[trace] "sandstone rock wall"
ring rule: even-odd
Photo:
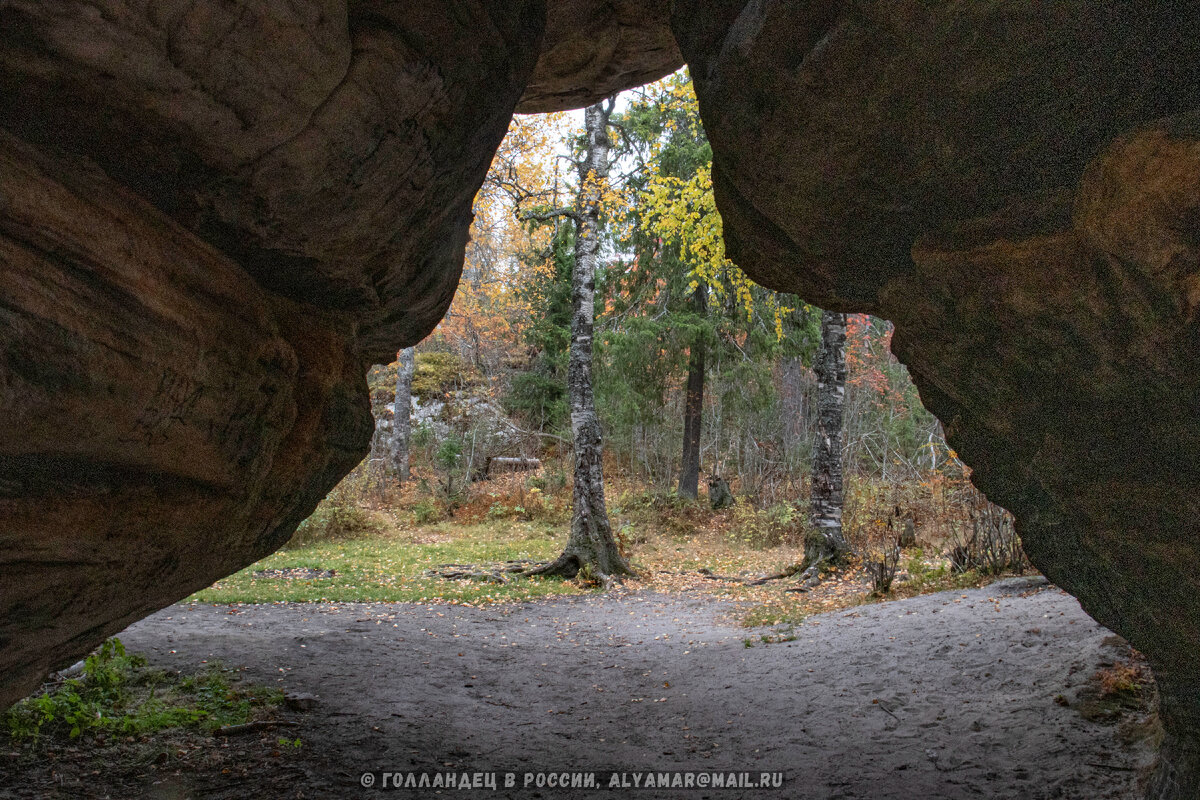
[[[409,4],[331,0],[231,3],[12,1],[0,7],[0,443],[0,706],[31,690],[46,671],[86,652],[107,634],[278,548],[330,487],[366,453],[372,435],[364,367],[421,338],[443,314],[457,284],[474,195],[536,64],[545,23],[545,6],[534,0]]]
[[[669,25],[671,3],[667,0],[621,0],[599,3],[594,0],[556,0],[548,5],[547,26],[541,54],[534,72],[517,108],[518,113],[548,112],[587,106],[622,89],[654,81],[678,69],[683,63]]]
[[[674,27],[693,74],[714,154],[714,176],[730,254],[755,279],[829,307],[869,311],[895,321],[894,351],[908,366],[927,406],[946,423],[947,435],[989,497],[1013,511],[1028,552],[1038,568],[1075,595],[1095,618],[1127,637],[1150,657],[1162,688],[1168,754],[1153,795],[1190,798],[1200,791],[1200,396],[1200,125],[1200,10],[1170,4],[991,2],[946,5],[888,1],[850,5],[681,1],[675,7]],[[721,22],[697,29],[697,17]]]
[[[3,699],[8,702],[31,690],[47,670],[93,647],[100,638],[280,546],[340,475],[357,463],[372,428],[360,360],[352,345],[352,320],[268,294],[235,263],[87,163],[49,156],[0,132],[0,329],[0,530]]]
[[[332,485],[367,452],[371,435],[364,369],[424,337],[445,313],[459,278],[474,195],[514,112],[566,108],[667,73],[680,66],[666,3],[512,0],[399,3],[382,0],[256,0],[240,3],[126,0],[8,0],[0,7],[0,463],[0,707],[29,691],[48,670],[82,655],[109,633],[276,549]]]
[[[545,23],[545,6],[536,0],[472,0],[434,4],[333,0],[230,3],[152,3],[129,1],[19,0],[0,9],[0,124],[25,141],[59,152],[82,156],[230,257],[262,287],[283,297],[355,316],[358,346],[365,360],[391,360],[398,342],[416,341],[435,325],[450,302],[460,271],[473,198],[536,63]]]
[[[328,488],[366,452],[371,433],[363,369],[424,336],[446,309],[459,276],[473,197],[512,113],[574,107],[689,62],[714,152],[714,178],[731,256],[757,280],[833,309],[873,312],[896,322],[895,348],[989,497],[1014,510],[1034,563],[1150,656],[1162,686],[1167,758],[1152,791],[1158,798],[1200,795],[1200,321],[1200,7],[1164,2],[985,0],[970,3],[699,0],[453,0],[432,4],[355,0],[223,3],[129,0],[9,0],[0,4],[0,421],[0,706],[128,622],[275,549]]]

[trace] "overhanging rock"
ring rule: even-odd
[[[1158,798],[1200,795],[1200,207],[1200,8],[1165,2],[828,2],[467,0],[421,5],[365,0],[149,4],[123,0],[12,0],[0,7],[0,618],[1,705],[127,623],[272,551],[367,449],[371,432],[363,369],[424,336],[446,309],[458,279],[474,195],[513,112],[575,107],[689,62],[714,152],[714,178],[731,256],[756,279],[830,308],[876,313],[896,322],[895,348],[987,494],[1014,511],[1034,563],[1151,658],[1162,689],[1167,757],[1152,789]]]
[[[692,72],[714,154],[714,179],[730,256],[756,279],[828,307],[875,313],[896,322],[894,351],[908,366],[927,406],[946,424],[947,435],[989,497],[1013,511],[1030,557],[1050,578],[1079,597],[1086,610],[1148,654],[1162,691],[1167,755],[1152,792],[1155,797],[1200,797],[1200,127],[1200,10],[1169,4],[986,2],[964,4],[862,3],[849,10],[828,4],[679,1],[675,8],[675,31]]]

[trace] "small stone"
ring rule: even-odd
[[[313,694],[301,692],[293,692],[285,694],[284,700],[286,707],[290,710],[300,712],[307,711],[316,705],[317,697]]]

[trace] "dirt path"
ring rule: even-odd
[[[245,667],[251,677],[320,696],[315,708],[303,716],[301,755],[291,760],[286,777],[185,775],[151,787],[152,797],[333,797],[426,796],[426,791],[364,791],[358,786],[363,771],[498,771],[500,790],[478,792],[489,797],[576,797],[589,792],[520,789],[524,772],[585,770],[599,773],[680,770],[786,773],[782,790],[641,790],[648,797],[912,798],[1064,798],[1130,800],[1149,751],[1118,744],[1115,726],[1089,722],[1054,701],[1059,694],[1071,697],[1097,669],[1123,654],[1123,645],[1083,613],[1074,599],[1051,587],[1018,579],[971,591],[937,594],[814,617],[795,629],[796,640],[746,646],[761,634],[724,621],[726,609],[708,600],[639,594],[563,598],[503,608],[397,605],[175,606],[142,621],[121,635],[128,648],[145,652],[158,665],[189,669],[205,658]],[[504,791],[503,772],[517,772],[517,790]]]

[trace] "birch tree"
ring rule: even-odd
[[[579,191],[574,209],[560,209],[536,216],[561,215],[573,219],[576,229],[572,286],[572,321],[567,383],[574,451],[574,503],[570,534],[564,551],[557,559],[528,573],[569,577],[581,574],[607,583],[616,577],[633,574],[612,533],[605,502],[602,466],[602,431],[595,407],[592,378],[595,276],[600,247],[600,223],[608,186],[610,142],[608,124],[616,98],[610,98],[585,109],[586,145],[583,158],[579,164]]]
[[[411,400],[413,375],[415,366],[415,352],[413,347],[408,347],[398,353],[397,374],[394,403],[392,451],[392,463],[397,480],[402,483],[410,479]]]
[[[842,526],[843,494],[842,427],[846,377],[845,343],[846,339],[846,315],[824,310],[821,322],[821,343],[815,366],[817,381],[818,426],[813,461],[810,518],[812,529],[805,541],[805,566],[810,569],[819,564],[840,559],[848,549]]]

